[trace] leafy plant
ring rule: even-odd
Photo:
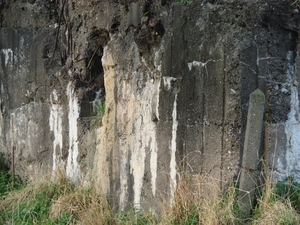
[[[106,102],[102,102],[96,101],[94,103],[94,109],[96,113],[97,117],[96,122],[95,120],[95,125],[102,125],[102,119],[105,113],[105,108],[106,110],[105,103]]]

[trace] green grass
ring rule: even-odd
[[[56,217],[50,217],[49,215],[52,204],[60,195],[63,195],[72,190],[73,187],[67,179],[61,179],[57,182],[44,182],[42,183],[19,186],[10,189],[10,192],[5,192],[5,195],[3,195],[0,204],[0,224],[18,224],[22,225],[41,224],[68,224],[72,219],[68,214],[64,213],[61,214]],[[6,179],[6,187],[14,187],[12,184],[11,179]],[[2,184],[1,188],[5,186]]]
[[[7,171],[0,171],[0,197],[3,196],[7,195],[10,192],[19,189],[23,186],[22,182],[19,176],[15,176],[14,181],[13,183],[13,176]]]
[[[172,206],[168,203],[156,206],[160,208],[160,215],[156,216],[146,211],[141,211],[133,209],[126,212],[116,212],[113,206],[109,204],[106,198],[100,194],[92,187],[75,187],[66,177],[63,173],[58,173],[55,179],[46,179],[40,182],[33,182],[27,185],[23,184],[16,187],[11,184],[11,175],[7,175],[3,176],[0,185],[2,193],[0,201],[0,224],[16,224],[21,225],[42,224],[51,225],[58,224],[62,225],[73,224],[99,225],[103,224],[130,225],[145,225],[158,224],[187,225],[208,224],[215,225],[246,224],[257,224],[261,225],[268,224],[300,224],[299,207],[300,185],[294,179],[289,178],[285,181],[274,183],[268,180],[262,190],[261,196],[258,200],[257,206],[253,210],[253,214],[247,219],[241,211],[237,203],[238,186],[231,184],[225,193],[221,195],[218,182],[208,176],[184,174],[179,178],[177,188]]]
[[[0,152],[0,198],[6,195],[10,192],[14,190],[20,189],[23,185],[22,181],[19,176],[14,176],[14,178],[10,172],[9,172],[8,168],[4,154]]]
[[[135,209],[133,209],[127,212],[120,212],[116,214],[116,219],[117,217],[116,223],[126,225],[145,225],[158,224],[158,220],[155,216],[148,212],[144,212],[142,213],[139,211]]]
[[[280,181],[276,183],[275,187],[274,192],[277,196],[277,199],[282,201],[286,201],[288,200],[290,201],[293,208],[299,213],[300,211],[300,184],[293,179],[292,177],[288,177],[285,181]]]
[[[281,182],[275,182],[267,180],[263,188],[261,196],[258,200],[258,204],[254,210],[251,224],[255,224],[264,225],[271,224],[294,225],[300,224],[300,215],[292,205],[290,200],[295,197],[284,191],[289,190],[289,184],[284,184]]]

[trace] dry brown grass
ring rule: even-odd
[[[68,224],[72,223],[85,225],[120,224],[126,225],[137,224],[159,224],[163,225],[174,224],[187,224],[220,225],[243,224],[263,225],[270,224],[300,224],[300,217],[290,204],[289,200],[278,201],[274,191],[275,183],[267,179],[263,189],[262,197],[258,201],[258,205],[250,219],[246,220],[242,220],[237,209],[236,196],[237,189],[233,185],[229,186],[225,194],[221,193],[219,181],[207,175],[191,175],[186,173],[182,173],[178,180],[175,195],[171,205],[168,201],[162,209],[160,217],[155,216],[148,212],[140,212],[133,210],[123,213],[116,213],[109,204],[105,196],[96,192],[96,188],[91,187],[87,188],[79,187],[75,188],[62,172],[55,176],[55,179],[46,179],[42,182],[34,182],[23,189],[7,196],[0,203],[0,210],[12,208],[16,208],[24,202],[31,198],[34,202],[35,195],[42,193],[50,200],[51,206],[47,216],[51,218],[58,218],[65,213],[73,218]]]
[[[300,224],[300,220],[299,215],[291,206],[288,202],[283,203],[283,202],[276,201],[271,203],[267,206],[264,206],[264,210],[260,216],[259,217],[259,218],[253,221],[253,224],[258,225],[263,225],[282,224],[293,224],[295,225]]]
[[[278,196],[276,196],[275,191],[275,187],[276,183],[270,179],[266,179],[263,187],[263,191],[262,196],[258,201],[258,206],[254,213],[252,225],[272,225],[283,224],[283,225],[287,224],[296,225],[300,224],[300,216],[291,205],[290,199],[283,199],[279,200]]]
[[[13,208],[20,204],[20,203],[26,201],[24,200],[32,199],[39,193],[48,193],[63,195],[72,191],[73,190],[73,186],[69,180],[64,174],[62,171],[57,171],[57,172],[53,178],[50,177],[52,176],[45,176],[42,180],[38,180],[32,181],[24,188],[20,190],[12,192],[10,194],[0,201],[0,210],[6,209],[9,208]]]
[[[114,215],[113,211],[109,205],[107,200],[104,196],[97,194],[94,189],[89,189],[91,190],[79,188],[73,192],[66,195],[63,195],[57,199],[51,207],[50,215],[53,217],[58,217],[61,213],[66,212],[73,216],[73,217],[77,219],[77,224],[95,225],[108,224],[115,224]]]
[[[161,224],[201,224],[210,225],[233,224],[236,218],[234,214],[234,205],[235,189],[233,186],[229,187],[227,194],[223,198],[218,181],[207,175],[196,175],[192,176],[184,173],[179,179],[174,198],[174,204],[171,206],[167,206]]]

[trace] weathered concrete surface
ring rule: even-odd
[[[250,214],[255,200],[255,195],[260,184],[259,181],[262,154],[261,150],[263,123],[264,114],[265,106],[265,95],[258,89],[251,93],[249,101],[249,106],[247,118],[247,122],[245,136],[244,148],[243,148],[241,168],[239,184],[239,203],[242,209],[245,213]]]
[[[299,12],[287,1],[220,1],[196,1],[192,4],[186,5],[170,1],[51,1],[38,0],[34,1],[1,1],[0,6],[1,14],[0,47],[0,80],[1,86],[0,141],[1,151],[11,158],[10,147],[13,141],[16,147],[16,171],[27,177],[48,173],[61,167],[65,169],[69,177],[76,182],[94,181],[102,191],[123,209],[134,207],[155,208],[163,197],[171,201],[177,182],[177,174],[181,171],[210,174],[219,181],[221,188],[225,188],[238,175],[241,152],[243,147],[249,98],[250,93],[259,87],[266,95],[266,139],[265,146],[274,162],[273,170],[283,176],[292,175],[299,179],[297,163],[289,163],[291,158],[299,159],[298,139],[297,82],[299,78],[297,66],[295,67],[298,40]],[[97,123],[97,114],[93,109],[93,104],[105,102],[106,110],[101,123]],[[283,148],[279,156],[271,146],[275,143]],[[273,135],[278,127],[280,136]]]
[[[300,151],[300,138],[299,134],[300,129],[299,112],[299,86],[298,88],[299,77],[298,73],[299,73],[298,67],[299,63],[296,59],[296,53],[294,48],[286,52],[286,59],[287,63],[286,70],[287,79],[283,82],[281,91],[289,94],[290,98],[289,107],[290,111],[287,115],[287,120],[282,123],[278,123],[269,127],[268,132],[269,130],[270,148],[270,153],[269,151],[270,158],[269,167],[272,172],[272,176],[277,179],[284,179],[289,176],[293,177],[298,181],[300,181],[299,171],[300,171],[299,163]],[[289,38],[295,38],[290,36]]]

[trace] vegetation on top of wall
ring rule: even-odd
[[[299,205],[299,184],[290,179],[284,182],[274,183],[268,180],[263,188],[262,195],[258,200],[258,204],[253,210],[252,216],[248,219],[243,213],[236,202],[238,188],[234,185],[230,185],[226,193],[220,196],[220,192],[218,182],[207,176],[198,175],[196,176],[185,174],[179,178],[174,200],[172,206],[168,204],[162,206],[161,215],[157,216],[147,212],[134,210],[126,212],[116,212],[104,196],[97,193],[93,187],[75,187],[66,177],[63,173],[58,173],[55,181],[46,180],[42,182],[31,183],[19,190],[14,190],[2,197],[0,204],[0,224],[46,224],[50,225],[55,224],[84,224],[88,225],[107,224],[114,224],[118,225],[125,224],[131,225],[156,224],[192,225],[203,224],[300,224]]]

